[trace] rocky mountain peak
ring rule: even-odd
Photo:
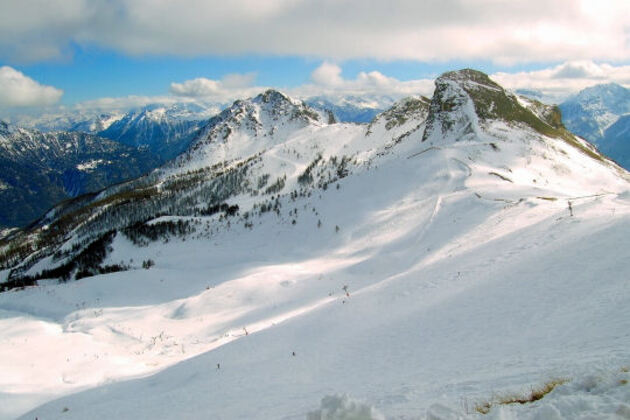
[[[410,97],[404,98],[397,102],[390,108],[374,117],[368,126],[368,133],[370,133],[377,124],[383,124],[386,131],[403,125],[412,120],[420,123],[424,122],[428,114],[431,100],[423,96],[418,97]]]
[[[289,97],[278,91],[274,89],[269,89],[264,92],[256,96],[252,101],[255,103],[269,103],[274,104],[287,103],[291,103],[289,104],[295,103]]]
[[[630,112],[630,90],[616,83],[608,83],[588,87],[579,92],[578,94],[566,101],[571,102],[580,103],[584,105],[595,104],[608,108],[611,112],[622,113]]]
[[[459,70],[446,72],[439,77],[438,81],[450,80],[469,87],[472,87],[476,85],[480,87],[486,87],[496,89],[502,89],[500,85],[490,79],[488,75],[480,71],[468,68]]]
[[[295,100],[276,90],[270,89],[252,99],[250,103],[261,106],[261,111],[268,113],[273,117],[280,117],[285,116],[292,120],[299,120],[305,123],[309,123],[315,121],[321,121],[320,115],[301,101]]]
[[[4,121],[0,120],[0,135],[6,135],[10,134],[9,128],[8,124]]]
[[[468,85],[476,79],[480,79],[477,72],[462,70],[463,71],[445,73],[435,81],[435,89],[429,109],[425,131],[423,135],[423,141],[443,139],[449,134],[456,141],[475,134],[478,124],[478,118],[473,100],[470,94]]]
[[[220,125],[228,124],[232,126],[231,129],[242,127],[245,123],[246,128],[255,129],[264,125],[266,121],[280,123],[298,120],[304,123],[308,123],[316,121],[321,121],[321,116],[315,111],[300,101],[295,100],[276,90],[270,89],[253,98],[236,100],[232,105],[224,110],[215,117],[211,118],[207,127],[211,130]]]
[[[304,128],[310,125],[322,125],[327,119],[301,101],[293,99],[278,91],[270,89],[253,98],[238,100],[215,117],[211,118],[193,142],[188,150],[172,164],[176,167],[187,167],[188,162],[196,162],[192,165],[206,165],[217,160],[226,160],[235,159],[247,151],[252,154],[283,141],[296,130]],[[227,148],[222,145],[229,144]]]
[[[522,100],[493,81],[485,74],[475,70],[465,69],[446,73],[436,80],[435,84],[436,88],[432,100],[423,141],[433,138],[450,138],[456,141],[478,134],[481,124],[491,120],[501,120],[510,124],[520,124],[528,126],[541,134],[554,137],[566,137],[566,131],[562,124],[559,110],[555,107],[550,107],[533,100]]]

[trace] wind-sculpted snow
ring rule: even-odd
[[[404,114],[386,113],[369,125],[329,124],[298,102],[274,92],[237,103],[216,118],[188,155],[150,176],[102,193],[84,207],[60,208],[38,227],[17,237],[33,240],[58,228],[68,230],[61,242],[1,272],[8,281],[54,269],[62,261],[76,261],[67,283],[36,278],[37,286],[0,293],[0,416],[8,418],[259,418],[263,419],[350,418],[481,418],[476,408],[490,402],[489,418],[577,418],[601,412],[624,416],[630,323],[627,232],[630,227],[630,190],[626,171],[560,136],[545,135],[525,122],[474,115],[476,103],[462,84],[480,85],[464,73],[450,76],[443,92],[460,101],[444,110],[435,96],[429,109],[406,102],[395,105]],[[510,393],[520,394],[558,378],[568,379],[538,401],[517,406],[501,405],[493,397]],[[106,233],[101,261],[86,261],[84,239]],[[588,393],[584,380],[596,376],[598,393]],[[74,281],[79,268],[92,276]],[[103,273],[113,265],[125,271]]]

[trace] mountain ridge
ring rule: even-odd
[[[99,136],[107,138],[128,146],[147,149],[159,157],[162,162],[168,161],[186,150],[206,121],[181,119],[171,117],[168,112],[173,110],[160,107],[143,108],[143,110],[129,113],[111,124],[105,129],[98,132]]]
[[[563,119],[568,128],[580,136],[591,142],[606,154],[626,168],[630,170],[630,161],[628,155],[628,144],[630,144],[630,136],[626,135],[624,126],[628,124],[626,116],[630,114],[630,90],[618,84],[611,83],[597,85],[584,89],[575,95],[559,105],[563,115]]]
[[[605,130],[617,120],[619,116],[630,113],[630,90],[616,83],[609,83],[592,86],[584,89],[558,106],[562,111],[565,124],[575,133],[597,144],[604,136]]]

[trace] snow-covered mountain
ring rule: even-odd
[[[391,107],[395,101],[392,97],[384,96],[366,95],[368,96],[341,96],[337,97],[325,96],[310,97],[304,101],[307,105],[319,111],[330,111],[338,122],[369,123],[375,116]]]
[[[130,112],[98,133],[100,136],[114,140],[126,145],[141,148],[146,148],[166,162],[186,150],[199,131],[206,123],[207,119],[195,119],[206,115],[207,110],[200,107],[191,110],[191,103],[187,106],[178,104],[168,107],[158,105],[146,107],[140,110]]]
[[[118,121],[124,117],[124,114],[119,112],[114,112],[112,113],[100,113],[92,117],[73,121],[73,123],[66,127],[61,127],[51,130],[50,129],[45,131],[57,131],[61,130],[66,131],[71,131],[82,132],[90,134],[96,134],[109,128],[114,123]]]
[[[534,89],[515,89],[514,93],[531,98],[535,99],[541,102],[545,102],[546,96],[544,93],[538,90]]]
[[[609,83],[586,88],[560,105],[565,125],[572,131],[597,145],[600,150],[618,162],[627,169],[630,168],[630,162],[628,152],[630,148],[630,138],[626,130],[628,119],[619,119],[626,115],[630,115],[630,90],[614,83]]]
[[[50,111],[41,115],[33,116],[24,115],[13,118],[14,124],[26,128],[47,132],[65,131],[93,134],[120,142],[129,146],[145,148],[161,158],[163,163],[185,150],[205,122],[224,108],[224,104],[196,102],[176,102],[174,103],[156,103],[129,110],[121,109],[105,112],[96,107],[85,106],[78,109],[61,109],[56,112]]]
[[[597,143],[604,137],[606,129],[610,126],[622,115],[630,113],[630,90],[614,83],[593,86],[585,89],[559,105],[562,112],[564,122],[568,129],[581,136],[593,142]]]
[[[626,114],[618,118],[616,122],[609,126],[606,130],[603,138],[598,143],[598,147],[603,153],[612,158],[620,165],[626,169],[630,169],[630,114]]]
[[[211,119],[186,152],[182,154],[171,164],[165,166],[166,171],[174,167],[179,171],[203,170],[218,165],[227,165],[256,155],[285,142],[294,133],[309,126],[319,127],[325,124],[323,116],[300,101],[292,99],[275,90],[269,90],[249,100],[239,100],[216,116]]]
[[[0,226],[23,226],[42,216],[44,212],[60,201],[77,195],[100,190],[107,186],[141,175],[157,165],[158,159],[149,153],[140,151],[109,140],[82,133],[70,132],[42,133],[38,131],[19,128],[0,121],[0,164],[3,168],[0,174],[0,193],[3,203],[0,207]]]
[[[122,110],[107,112],[96,109],[92,110],[88,109],[63,109],[55,111],[49,111],[36,115],[24,115],[14,116],[11,120],[11,124],[28,129],[36,130],[44,132],[69,131],[77,131],[91,134],[95,134],[108,128],[114,122],[122,118],[126,114]]]
[[[235,103],[210,121],[185,153],[146,176],[58,206],[28,230],[13,233],[1,243],[4,286],[13,290],[0,294],[0,416],[25,418],[259,418],[263,419],[386,418],[432,419],[489,418],[559,419],[613,416],[628,413],[630,303],[627,233],[630,226],[630,175],[563,127],[558,109],[515,96],[478,71],[463,70],[438,77],[433,99],[406,98],[365,125],[334,123],[302,103],[273,90]],[[556,388],[538,402],[509,405],[508,395],[525,400],[538,388]],[[59,285],[57,279],[81,279]]]

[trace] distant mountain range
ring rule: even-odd
[[[20,127],[0,121],[0,161],[4,168],[0,176],[0,197],[4,199],[0,211],[0,227],[10,227],[23,226],[42,216],[44,212],[60,201],[83,194],[98,191],[113,184],[142,175],[185,151],[198,132],[207,122],[207,116],[215,114],[215,108],[206,108],[193,104],[177,104],[166,107],[154,105],[124,114],[116,112],[110,114],[82,112],[74,114],[45,115],[38,120],[24,120],[26,124],[47,129],[43,131],[33,128]]]
[[[305,103],[309,106],[320,111],[331,111],[337,121],[342,122],[367,123],[371,122],[378,114],[390,108],[395,102],[394,98],[387,96],[379,96],[371,95],[369,96],[347,96],[333,97],[319,96],[306,99]]]
[[[15,119],[15,124],[21,127],[34,129],[44,132],[64,131],[71,132],[79,132],[96,135],[116,141],[129,146],[147,149],[164,162],[176,156],[184,150],[192,140],[198,131],[210,117],[217,114],[226,105],[213,103],[208,104],[189,102],[182,102],[171,104],[156,103],[128,111],[113,111],[105,113],[99,111],[81,110],[71,110],[45,114],[38,117],[20,117]]]
[[[62,109],[54,111],[48,111],[38,115],[22,115],[14,116],[6,121],[13,125],[28,129],[44,132],[65,131],[78,131],[90,134],[94,134],[107,128],[114,122],[122,118],[126,112],[121,110],[108,111],[85,109]]]
[[[169,107],[155,105],[127,113],[121,118],[113,122],[105,129],[96,133],[100,136],[134,147],[147,149],[160,158],[164,162],[173,158],[186,150],[190,143],[194,139],[198,132],[208,121],[202,117],[208,115],[208,110],[196,105],[177,104]]]
[[[595,144],[601,151],[615,160],[627,169],[630,169],[630,117],[630,90],[618,84],[611,83],[593,86],[585,89],[559,105],[562,112],[564,122],[568,129]]]
[[[0,227],[25,226],[60,201],[85,193],[98,191],[107,186],[141,175],[159,164],[159,159],[149,151],[127,146],[120,143],[89,134],[77,132],[56,132],[48,133],[16,127],[0,121],[0,164],[3,168],[0,172]]]

